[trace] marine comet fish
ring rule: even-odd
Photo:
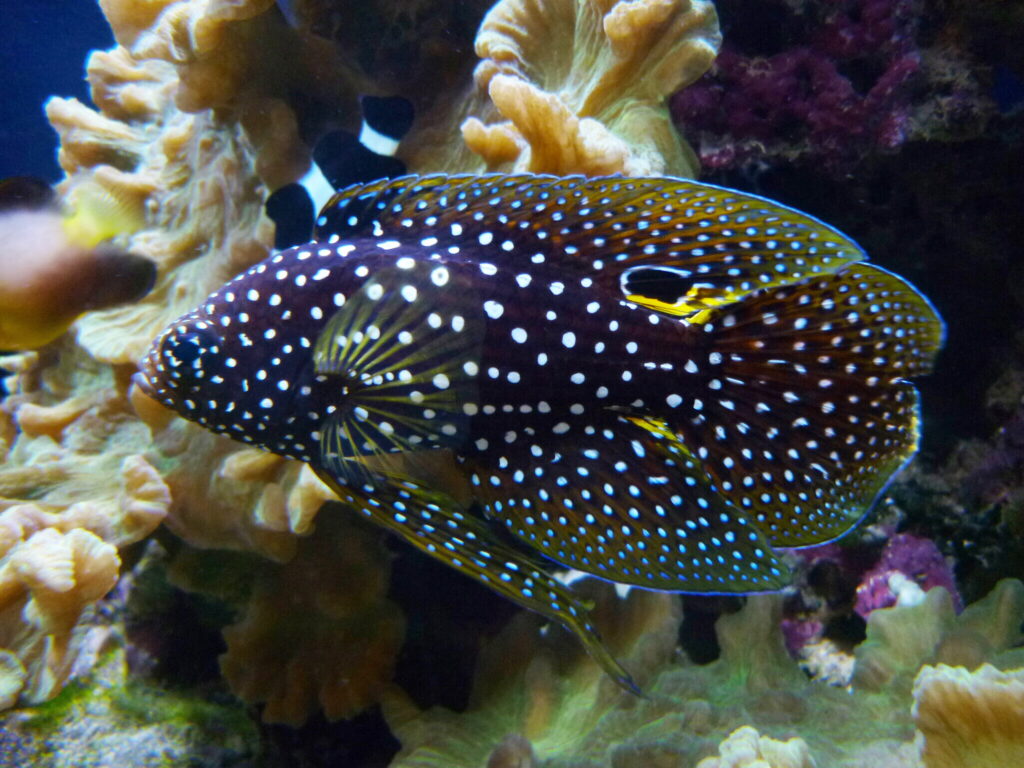
[[[755,195],[682,179],[518,175],[416,175],[355,186],[337,194],[320,214],[313,242],[273,255],[219,289],[157,337],[137,377],[143,391],[205,428],[309,464],[343,501],[426,553],[571,630],[619,685],[637,692],[636,683],[600,641],[585,606],[555,574],[564,568],[647,589],[699,593],[756,593],[783,588],[789,575],[773,548],[810,546],[838,538],[856,526],[916,449],[919,435],[918,393],[908,379],[928,372],[944,338],[943,324],[932,305],[906,281],[871,264],[855,241],[808,215]],[[454,467],[465,485],[438,481],[441,466]]]

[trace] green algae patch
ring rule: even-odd
[[[208,736],[223,737],[233,734],[253,740],[257,738],[257,728],[242,705],[227,693],[222,694],[224,701],[209,700],[197,697],[194,693],[151,687],[139,682],[131,682],[123,688],[111,691],[108,696],[113,714],[138,723],[149,724],[156,714],[161,721],[171,726],[198,728]]]
[[[128,681],[124,650],[118,647],[105,653],[88,680],[71,682],[56,698],[38,707],[12,712],[2,724],[5,729],[19,733],[24,742],[31,744],[33,765],[39,768],[84,768],[123,764],[151,768],[167,766],[227,766],[251,760],[258,750],[258,729],[243,707],[225,692],[222,701],[193,692],[173,690],[139,680]]]
[[[87,683],[79,680],[74,680],[66,685],[62,691],[54,698],[38,706],[23,710],[23,718],[20,723],[22,728],[32,731],[37,735],[43,735],[53,732],[59,728],[61,724],[70,718],[83,701],[89,697],[89,690],[91,686]]]

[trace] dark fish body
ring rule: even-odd
[[[574,630],[608,671],[627,687],[632,681],[602,647],[573,594],[550,575],[548,561],[621,583],[673,591],[752,592],[779,589],[787,577],[770,546],[804,546],[834,539],[854,527],[917,447],[917,393],[905,378],[928,371],[942,338],[941,321],[926,300],[900,278],[863,262],[865,256],[851,240],[806,215],[746,194],[676,179],[592,179],[521,176],[439,177],[387,180],[345,191],[323,210],[314,242],[275,255],[224,286],[158,338],[143,366],[143,388],[181,414],[215,431],[309,463],[352,505],[425,551]],[[470,503],[432,482],[425,456],[450,455],[468,481]],[[513,545],[494,528],[504,527],[523,547]]]

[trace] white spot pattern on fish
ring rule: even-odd
[[[916,450],[917,393],[905,378],[927,372],[942,339],[942,323],[927,301],[904,281],[870,264],[853,241],[809,216],[744,193],[677,179],[569,179],[520,176],[406,178],[348,189],[323,210],[315,242],[276,255],[239,276],[163,332],[144,363],[144,387],[161,401],[208,428],[309,463],[352,505],[423,550],[574,630],[609,673],[629,688],[632,681],[601,644],[570,589],[551,577],[534,552],[575,570],[644,588],[699,592],[754,592],[780,588],[786,576],[770,545],[800,546],[834,539],[858,523],[892,476]],[[463,506],[416,467],[434,448],[450,451],[480,508]],[[503,526],[523,547],[509,545],[490,526]],[[410,465],[399,471],[383,460],[398,455]]]

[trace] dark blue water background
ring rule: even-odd
[[[90,50],[111,48],[114,44],[113,36],[95,0],[3,0],[0,40],[0,178],[16,175],[34,175],[51,182],[57,182],[62,176],[56,157],[58,143],[56,134],[46,120],[42,105],[50,95],[73,96],[90,104],[85,74],[85,59]]]

